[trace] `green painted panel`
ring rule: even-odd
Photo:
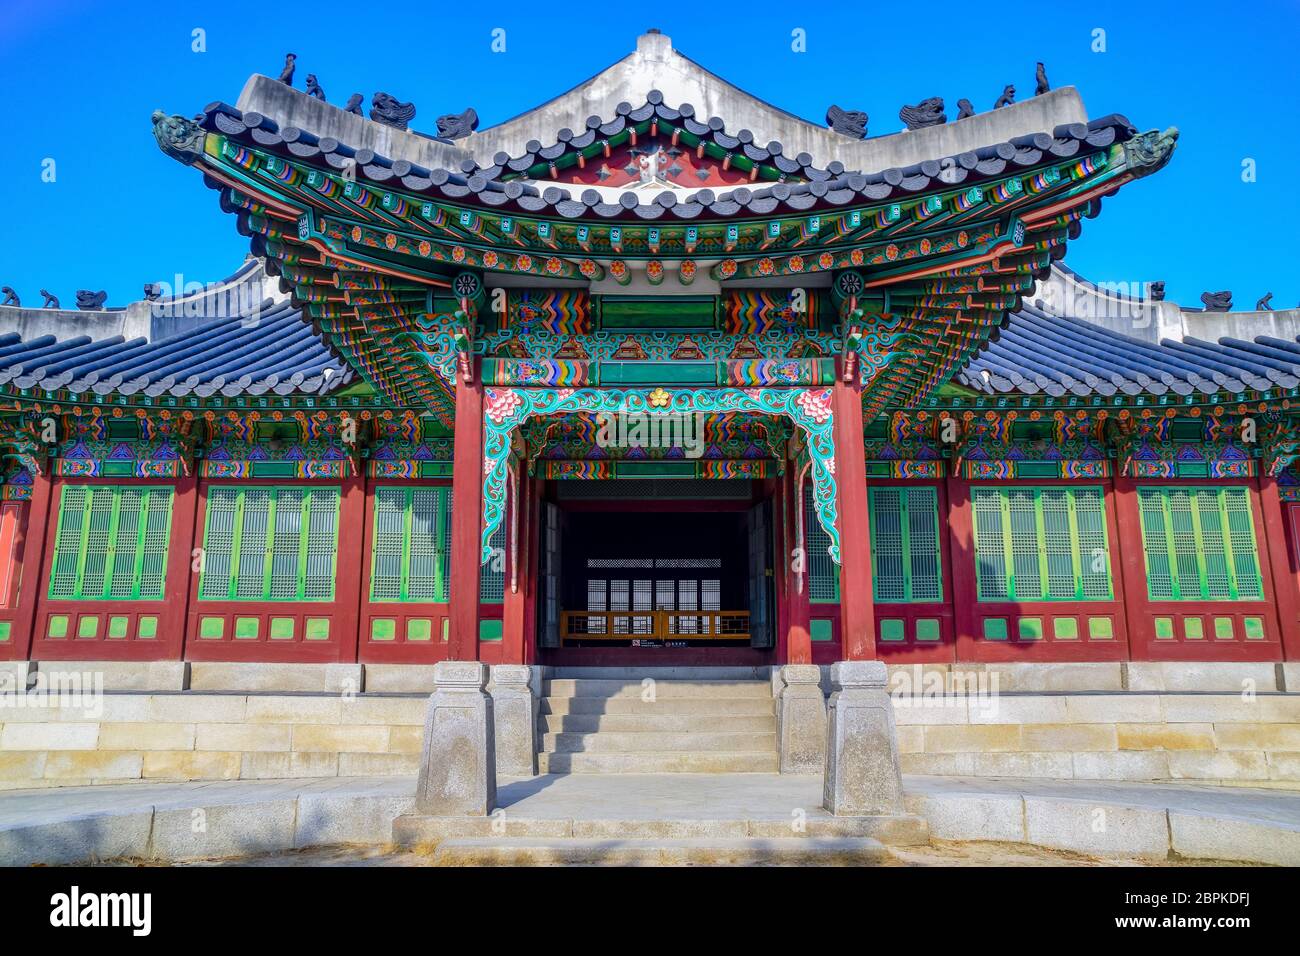
[[[135,469],[135,461],[103,461],[100,474],[104,477],[133,477]]]
[[[106,636],[110,639],[123,639],[128,636],[129,622],[129,617],[122,615],[114,615],[109,618],[107,632]]]
[[[1007,640],[1009,635],[1007,618],[985,618],[983,621],[983,638],[987,640]]]
[[[257,461],[251,463],[252,477],[257,478],[292,478],[297,476],[297,463],[292,461]]]
[[[391,641],[395,639],[396,635],[396,623],[395,619],[387,618],[372,618],[371,623],[371,633],[370,638],[374,641]]]
[[[599,362],[599,374],[602,385],[714,385],[718,384],[718,373],[716,364],[711,362],[674,361],[670,362]]]
[[[880,622],[880,639],[886,641],[900,641],[905,639],[905,622],[900,619],[882,619]]]
[[[88,639],[98,637],[100,622],[98,616],[89,615],[80,617],[78,621],[77,636],[80,639]]]
[[[479,640],[493,642],[503,640],[503,622],[499,619],[481,619],[479,623]]]
[[[936,641],[941,639],[941,623],[939,619],[929,618],[917,619],[915,623],[915,636],[917,640],[924,641]]]
[[[1060,463],[1055,461],[1037,462],[1022,461],[1015,463],[1015,476],[1020,479],[1041,479],[1048,478],[1055,479],[1060,477]]]
[[[205,639],[221,639],[224,635],[225,620],[221,617],[213,617],[209,616],[200,618],[199,637]]]
[[[286,617],[271,617],[269,624],[269,638],[273,640],[292,640],[295,635],[295,619]]]
[[[716,325],[716,299],[711,296],[626,296],[604,295],[599,300],[600,327],[610,330],[653,328],[678,329],[713,329]]]
[[[424,478],[430,478],[451,477],[453,470],[453,462],[420,462],[419,467],[419,477]]]
[[[137,625],[137,637],[141,639],[155,639],[157,634],[158,617],[150,615],[146,615],[138,618]]]
[[[615,478],[695,478],[697,474],[697,464],[693,461],[619,461],[614,464]]]
[[[431,640],[432,634],[432,620],[423,618],[414,618],[406,620],[406,639],[409,641],[426,641]]]
[[[260,628],[260,620],[256,617],[236,617],[234,624],[234,637],[237,639],[255,639],[259,636]]]
[[[1088,622],[1089,639],[1114,639],[1114,627],[1112,619],[1108,617],[1089,617]],[[1172,626],[1170,627],[1170,636],[1172,636]]]
[[[1247,617],[1243,620],[1245,639],[1263,639],[1265,635],[1264,623],[1262,617]]]
[[[1231,639],[1235,638],[1233,619],[1228,617],[1216,617],[1214,620],[1214,633],[1216,639]]]
[[[1202,619],[1198,617],[1190,617],[1184,619],[1184,637],[1187,639],[1204,639],[1204,627]]]
[[[1022,618],[1018,620],[1018,635],[1020,639],[1027,640],[1035,640],[1042,639],[1044,635],[1043,618],[1031,617],[1029,618]]]
[[[0,623],[0,643],[7,642],[11,639],[12,622],[5,621]]]
[[[810,637],[813,642],[826,642],[833,641],[834,637],[833,628],[833,621],[829,619],[819,618],[812,618],[810,621]]]
[[[305,626],[305,639],[310,640],[325,640],[329,639],[330,631],[330,619],[326,618],[307,618]]]
[[[51,615],[48,620],[47,631],[47,637],[57,639],[64,638],[68,635],[69,619],[68,615]]]
[[[1172,617],[1158,617],[1154,619],[1154,627],[1155,637],[1159,639],[1174,639],[1174,623]]]
[[[1072,617],[1057,617],[1052,619],[1053,631],[1053,638],[1061,640],[1070,640],[1077,639],[1079,635],[1077,619]]]

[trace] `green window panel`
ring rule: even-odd
[[[873,596],[877,603],[937,602],[942,600],[937,489],[931,486],[906,487],[904,486],[869,488],[870,528],[872,543]]]
[[[1009,635],[1008,622],[1006,618],[985,618],[983,621],[983,638],[987,640],[1007,640]]]
[[[128,635],[129,617],[121,615],[115,615],[110,617],[108,622],[107,637],[111,639],[125,639]]]
[[[1043,622],[1042,618],[1033,617],[1031,618],[1022,618],[1018,620],[1018,634],[1020,639],[1025,640],[1038,640],[1043,638],[1044,634]]]
[[[1059,617],[1053,619],[1053,638],[1060,640],[1073,640],[1078,638],[1078,620],[1072,617]]]
[[[1214,633],[1216,639],[1231,639],[1235,638],[1234,627],[1232,618],[1222,617],[1216,617],[1214,620]]]
[[[174,489],[154,486],[66,485],[61,495],[48,593],[50,600],[162,600],[164,591]]]
[[[221,617],[201,617],[199,625],[199,637],[202,639],[220,639],[224,636],[225,626],[225,620]]]
[[[829,554],[830,540],[817,517],[813,488],[810,481],[804,488],[803,522],[806,581],[810,603],[838,603],[840,599],[839,584],[839,566],[834,563]]]
[[[69,624],[69,617],[66,615],[51,615],[48,620],[47,627],[47,638],[60,639],[67,636]]]
[[[295,635],[295,619],[287,617],[271,617],[269,624],[269,638],[272,640],[292,640]]]
[[[503,520],[494,532],[489,541],[492,554],[488,561],[480,566],[480,602],[487,604],[503,604],[505,583],[505,570],[506,562],[505,555],[507,522]]]
[[[199,590],[200,600],[329,601],[334,597],[340,491],[337,487],[287,486],[221,486],[209,490],[204,542],[204,561]]]
[[[139,617],[137,624],[137,637],[141,639],[155,639],[157,634],[158,617],[149,615]]]
[[[375,489],[370,600],[376,602],[403,602],[414,601],[444,603],[448,601],[451,512],[451,490],[445,487],[414,487],[384,486]]]
[[[307,618],[305,622],[305,640],[328,640],[330,635],[330,619],[326,618]]]
[[[395,619],[387,618],[373,618],[371,622],[371,640],[376,641],[391,641],[395,639],[396,633],[396,623]]]
[[[1149,598],[1155,600],[1259,600],[1263,598],[1262,581],[1248,492],[1245,487],[1156,487],[1138,489]]]
[[[926,641],[937,641],[941,639],[941,624],[939,619],[929,618],[917,619],[915,623],[915,636],[917,640]]]
[[[499,619],[481,619],[479,625],[479,640],[492,642],[501,641],[503,638],[503,621]]]
[[[90,639],[98,637],[99,629],[99,620],[98,616],[88,615],[80,617],[78,621],[77,636],[80,639]]]
[[[1184,618],[1184,637],[1187,639],[1203,639],[1205,635],[1203,623],[1202,619],[1198,617]]]
[[[1172,617],[1156,617],[1154,620],[1154,630],[1156,639],[1174,639],[1174,623]]]
[[[406,621],[406,640],[411,641],[427,641],[432,639],[432,620],[425,618],[411,618]]]
[[[972,491],[978,599],[984,601],[1054,601],[1109,600],[1113,598],[1102,490],[1098,487],[1016,487],[977,488]]]
[[[7,642],[11,639],[12,626],[12,622],[0,622],[0,643]]]
[[[1262,617],[1246,617],[1243,621],[1244,637],[1249,640],[1254,639],[1256,640],[1265,638],[1264,622]],[[0,636],[0,640],[5,639]]]
[[[260,631],[260,620],[256,617],[236,617],[234,624],[234,637],[237,639],[257,639]]]
[[[816,642],[824,642],[833,641],[834,637],[834,632],[833,623],[830,619],[816,618],[810,619],[810,640]]]
[[[905,639],[905,622],[900,619],[882,619],[880,623],[880,639],[887,641],[901,641]]]

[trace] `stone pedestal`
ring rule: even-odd
[[[421,766],[416,796],[416,811],[422,814],[442,816],[486,816],[495,809],[496,792],[495,741],[492,698],[484,691],[488,676],[488,666],[476,661],[444,661],[436,664],[434,670],[435,689],[428,702],[425,721]]]
[[[815,665],[785,665],[781,670],[783,685],[778,703],[779,717],[780,772],[784,774],[821,774],[825,769],[827,734],[826,704],[820,685],[820,668]]]
[[[511,776],[534,776],[537,771],[537,754],[535,700],[531,687],[532,668],[525,665],[496,665],[491,668],[491,681],[490,690],[495,728],[496,768],[499,774]]]
[[[887,666],[881,661],[844,661],[833,665],[831,671],[832,692],[829,703],[826,768],[824,790],[824,807],[833,814],[857,816],[899,814],[904,812],[896,727],[891,700],[886,690]]]

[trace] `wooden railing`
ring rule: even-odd
[[[561,638],[565,641],[644,639],[653,640],[749,640],[749,611],[683,611],[655,610],[651,611],[564,611],[561,618]]]

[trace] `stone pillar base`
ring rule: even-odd
[[[532,668],[526,665],[496,665],[491,667],[491,680],[490,691],[495,729],[496,769],[498,774],[510,776],[532,776],[537,774],[537,755],[535,699],[531,688]]]
[[[820,686],[820,668],[815,665],[786,665],[780,670],[784,686],[780,692],[778,718],[780,757],[780,772],[784,774],[819,774],[825,771],[827,735],[827,720],[825,699]]]
[[[421,765],[416,796],[417,813],[441,816],[486,816],[496,808],[495,738],[492,699],[484,690],[488,676],[488,666],[476,661],[444,661],[436,664],[434,670],[435,690],[429,699],[426,714]]]
[[[904,812],[896,727],[891,700],[886,690],[887,666],[881,661],[845,661],[834,664],[831,669],[832,692],[829,704],[826,767],[824,789],[824,808],[833,814],[857,816],[899,814]]]

